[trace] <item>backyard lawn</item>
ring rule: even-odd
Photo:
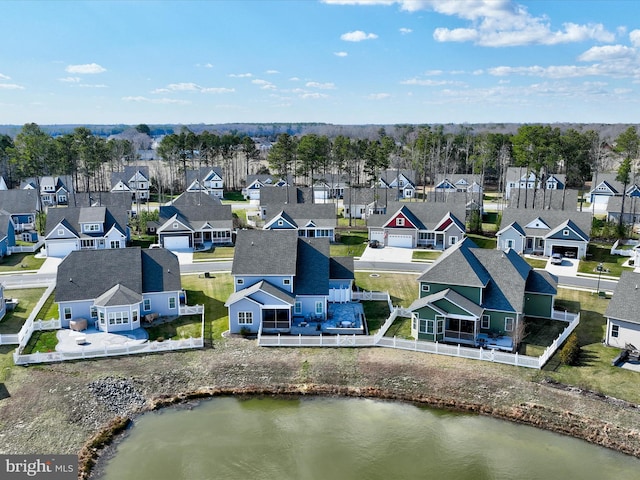
[[[495,237],[488,237],[480,235],[474,234],[467,234],[466,237],[471,239],[479,247],[485,249],[490,249],[495,250],[497,246],[497,241]]]
[[[20,301],[14,310],[6,313],[5,317],[0,322],[0,334],[14,334],[19,332],[29,315],[32,311],[37,303],[45,292],[45,288],[35,288],[31,289],[17,289],[5,290],[5,298],[16,298]]]
[[[389,291],[393,305],[407,307],[418,297],[418,281],[417,283],[418,274],[379,273],[363,272],[355,272],[355,276],[356,284],[360,289],[370,291]]]
[[[202,320],[200,315],[189,315],[182,316],[170,322],[165,323],[150,327],[144,327],[149,336],[149,341],[166,340],[170,339],[174,340],[178,340],[191,337],[199,339],[202,335]]]
[[[199,251],[194,252],[193,257],[194,261],[226,260],[233,259],[235,249],[231,246],[220,246],[218,247],[213,247],[209,250]]]
[[[188,275],[182,276],[182,287],[186,290],[188,303],[190,305],[203,304],[205,307],[205,340],[210,339],[220,339],[223,332],[228,330],[228,312],[224,304],[233,290],[233,277],[229,274],[221,274],[217,273],[210,278],[205,278],[198,275]],[[199,316],[197,322],[199,327]]]
[[[0,272],[22,271],[27,270],[37,270],[41,267],[45,260],[44,258],[36,258],[32,253],[15,253],[11,255],[3,257],[0,261]]]
[[[610,255],[611,246],[607,245],[590,243],[587,252],[588,260],[580,260],[578,270],[581,273],[598,274],[596,268],[600,262],[603,266],[603,275],[614,276],[619,277],[623,270],[627,270],[631,271],[634,267],[622,267],[622,264],[630,258],[617,255]]]
[[[531,257],[523,257],[526,262],[533,268],[543,269],[546,267],[547,261],[548,260],[529,258]]]
[[[362,255],[366,247],[368,239],[368,234],[366,231],[346,230],[339,233],[339,242],[330,245],[330,256],[351,256],[358,257]]]
[[[442,253],[442,251],[426,250],[414,250],[412,254],[412,260],[436,260]]]
[[[390,314],[388,303],[385,301],[367,301],[362,303],[364,312],[367,323],[369,334],[373,335],[379,330],[389,316]]]

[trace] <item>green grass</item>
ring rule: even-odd
[[[375,291],[389,291],[393,305],[399,305],[407,308],[418,296],[418,284],[417,280],[418,274],[376,273],[377,277],[371,277],[371,272],[355,272],[356,285],[362,290]]]
[[[57,335],[57,330],[49,330],[47,331],[34,331],[23,351],[23,354],[30,354],[38,352],[43,353],[55,351],[58,342]]]
[[[351,225],[348,218],[344,218],[340,217],[336,220],[338,220],[338,227],[357,227],[366,228],[366,221],[363,219],[352,218],[351,221]]]
[[[616,367],[611,366],[611,361],[619,354],[620,350],[615,348],[607,347],[601,343],[605,335],[606,321],[603,314],[607,307],[608,301],[590,293],[563,289],[559,289],[556,305],[556,309],[574,311],[578,307],[581,312],[580,325],[575,329],[582,349],[578,366],[568,366],[560,365],[557,352],[544,369],[543,373],[554,380],[566,384],[572,385],[636,403],[640,403],[640,389],[638,389],[638,373]]]
[[[234,255],[234,247],[226,246],[220,247],[214,247],[208,250],[194,252],[193,257],[194,260],[214,260],[229,259],[233,259]]]
[[[152,244],[157,243],[157,237],[154,235],[141,234],[143,235],[132,235],[131,240],[131,246],[137,246],[143,248],[148,248]]]
[[[532,267],[535,268],[544,269],[546,266],[547,262],[546,260],[529,258],[530,257],[523,257],[526,262]]]
[[[480,235],[474,234],[467,234],[466,237],[472,239],[475,244],[479,247],[485,249],[491,249],[495,250],[497,246],[497,239]]]
[[[38,301],[42,296],[45,290],[41,288],[36,288],[32,289],[19,289],[5,290],[5,298],[16,298],[20,301],[14,310],[6,313],[5,317],[0,322],[0,334],[14,334],[19,332],[26,320]]]
[[[346,230],[339,234],[339,242],[335,243],[330,246],[330,256],[361,256],[365,250],[368,238],[367,232],[363,231],[358,231]]]
[[[48,320],[55,319],[59,319],[59,313],[58,304],[54,302],[55,294],[55,290],[47,299],[38,313],[36,319]]]
[[[228,203],[249,202],[243,196],[241,192],[242,191],[230,191],[228,192],[224,192],[224,197],[223,203]]]
[[[596,267],[602,262],[604,270],[602,274],[606,275],[619,277],[623,270],[633,270],[633,267],[622,267],[622,264],[629,258],[610,254],[610,246],[601,244],[590,243],[588,247],[588,260],[580,260],[578,270],[581,273],[597,274]]]
[[[415,339],[414,338],[411,333],[411,319],[404,317],[397,317],[394,322],[385,334],[385,337],[396,337],[402,339],[411,340]]]
[[[366,301],[362,303],[367,323],[369,334],[373,334],[379,330],[390,314],[388,303],[384,301]]]
[[[165,340],[169,339],[176,340],[189,337],[198,338],[202,337],[202,324],[200,315],[189,315],[187,316],[182,316],[172,321],[155,326],[144,328],[148,331],[150,341],[155,341],[161,338]]]
[[[546,348],[551,345],[556,338],[563,332],[568,323],[560,321],[547,319],[530,318],[526,318],[525,323],[525,334],[518,351],[522,354],[537,357],[543,354]]]
[[[230,274],[216,274],[210,278],[199,277],[198,275],[190,275],[182,276],[182,287],[186,290],[188,303],[189,305],[202,304],[205,306],[205,337],[209,337],[213,339],[220,339],[223,332],[228,330],[228,311],[224,304],[233,290],[233,279]]]
[[[15,253],[0,259],[0,272],[6,272],[30,270],[37,270],[41,267],[45,260],[44,258],[35,258],[34,254],[26,253]]]
[[[412,260],[434,260],[438,258],[442,253],[441,251],[425,250],[421,250],[419,251],[414,251],[412,254]]]

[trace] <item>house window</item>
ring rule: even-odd
[[[277,225],[279,226],[283,226],[284,224],[285,223],[281,220],[278,220]]]
[[[505,331],[509,332],[513,331],[514,327],[514,318],[512,317],[505,317]]]
[[[172,226],[173,229],[177,229],[179,228],[179,224],[178,223],[174,223]]]
[[[120,248],[120,241],[118,240],[113,240],[111,241],[110,242],[110,248],[113,249]]]
[[[105,315],[103,311],[101,311],[100,310],[99,315],[100,324],[103,325],[105,324]]]
[[[138,310],[133,310],[132,313],[132,321],[133,323],[137,323],[138,321]]]
[[[620,337],[619,336],[619,325],[617,325],[613,324],[611,327],[611,337],[616,338]]]
[[[482,315],[481,324],[481,328],[484,329],[489,329],[490,327],[490,316],[488,315]]]
[[[427,320],[421,319],[419,321],[419,333],[426,333],[427,327]]]
[[[404,226],[405,224],[405,219],[403,218],[397,218],[396,221],[396,226]]]
[[[569,236],[569,232],[570,234],[569,230],[563,230],[563,236]]]
[[[65,230],[63,229],[58,229],[57,233],[59,237],[60,236],[63,236],[65,234]]]
[[[286,278],[284,279],[283,280],[283,285],[288,285],[286,286],[290,285],[291,281],[290,279]]]
[[[430,285],[428,284],[421,284],[421,291],[424,292],[430,292]]]
[[[439,335],[443,335],[444,333],[444,329],[445,321],[444,317],[438,316],[436,316],[437,330],[436,334],[437,333]]]
[[[151,306],[150,299],[146,298],[143,302],[143,310],[145,311],[149,311],[151,310]]]
[[[176,297],[169,297],[169,309],[175,309],[176,307]]]
[[[510,249],[513,249],[514,245],[514,241],[512,239],[508,239],[506,243],[506,247]]]
[[[236,280],[236,284],[239,285],[243,285],[244,283],[244,279],[242,278],[237,278]]]
[[[71,307],[65,307],[63,312],[65,321],[66,320],[71,320],[72,318],[72,311]]]
[[[238,312],[238,324],[244,325],[248,325],[253,324],[253,312]]]
[[[322,315],[323,313],[323,302],[321,301],[316,301],[315,304],[315,313],[318,315]]]
[[[451,236],[449,239],[449,244],[452,245],[456,244],[458,239],[457,236]]]
[[[429,334],[433,334],[434,332],[434,320],[427,320],[426,333]]]
[[[90,309],[90,315],[92,319],[97,319],[98,317],[97,311],[97,307],[93,306],[91,306]]]
[[[95,248],[95,240],[91,239],[83,240],[85,239],[81,240],[81,248],[84,249],[90,249]]]
[[[301,314],[302,312],[302,306],[301,302],[297,301],[296,301],[294,305],[294,313],[297,314]]]
[[[109,325],[114,325],[129,324],[129,311],[124,311],[122,312],[110,312],[108,315]]]

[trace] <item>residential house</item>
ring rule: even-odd
[[[501,228],[496,234],[498,250],[512,249],[521,254],[536,254],[550,257],[554,253],[560,253],[567,257],[582,258],[586,256],[591,222],[591,214],[587,212],[543,210],[533,209],[507,209],[503,210]]]
[[[632,197],[640,195],[638,184],[640,184],[640,175],[631,176],[631,180],[625,191],[625,185],[616,179],[618,173],[599,173],[595,172],[593,176],[591,184],[593,189],[589,192],[590,197],[590,201],[593,205],[594,211],[602,211],[612,197],[621,197],[625,192],[628,197]]]
[[[222,169],[218,167],[203,167],[197,170],[187,170],[187,185],[186,192],[197,192],[201,191],[209,195],[222,199],[224,191],[224,182]]]
[[[159,239],[159,243],[165,248],[174,250],[200,248],[215,245],[225,245],[232,244],[233,220],[231,205],[221,205],[219,198],[201,193],[190,193],[186,192],[173,201],[171,205],[167,205],[159,207],[159,220],[155,229]]]
[[[9,214],[13,223],[14,231],[17,239],[30,242],[35,242],[39,239],[36,229],[36,219],[37,215],[40,210],[40,203],[39,196],[36,190],[31,189],[0,190],[0,208]]]
[[[607,319],[607,323],[605,337],[605,343],[610,346],[624,348],[630,344],[640,349],[640,273],[627,271],[623,271],[618,282],[604,315]]]
[[[345,218],[354,218],[365,219],[374,214],[386,214],[387,196],[388,190],[380,191],[376,191],[375,189],[367,188],[352,187],[345,190],[343,200],[344,209],[343,214]]]
[[[446,193],[447,192],[470,193],[481,198],[483,190],[482,183],[482,179],[480,175],[466,174],[449,174],[447,175],[438,175],[435,182],[434,191]]]
[[[334,204],[292,204],[290,205],[278,206],[267,209],[264,230],[296,230],[300,237],[314,238],[315,237],[327,237],[331,242],[335,241],[335,231],[337,224],[335,208]]]
[[[38,179],[32,178],[25,179],[21,184],[21,189],[32,190],[37,190],[39,185],[41,201],[43,206],[64,205],[68,203],[69,196],[73,192],[72,187],[73,184],[72,177],[66,175],[64,176],[43,176]]]
[[[74,250],[83,250],[124,249],[130,239],[130,233],[127,225],[128,217],[126,211],[111,207],[68,207],[49,209],[47,214],[45,234],[45,248],[48,257],[64,257]]]
[[[1,321],[4,317],[6,313],[6,304],[4,296],[4,288],[3,284],[0,284],[0,319]]]
[[[315,200],[320,200],[343,199],[345,191],[350,184],[349,175],[329,173],[323,176],[319,176],[314,179],[314,193],[316,190],[321,193],[316,193]]]
[[[421,202],[402,203],[395,202],[387,204],[387,213],[383,215],[371,215],[368,220],[369,240],[376,240],[385,246],[411,248],[423,247],[444,250],[462,240],[466,230],[464,221],[465,215],[464,205],[460,204]]]
[[[536,190],[518,189],[514,189],[508,201],[508,209],[518,208],[522,209],[555,210],[563,210],[569,212],[577,211],[578,205],[578,191],[574,189],[549,190],[545,189]]]
[[[281,187],[266,188],[262,189],[259,202],[259,215],[261,219],[265,220],[267,210],[281,209],[284,205],[299,204],[311,204],[315,203],[313,194],[310,187],[281,186]]]
[[[413,180],[415,172],[404,169],[388,169],[381,173],[379,177],[376,181],[375,187],[383,189],[396,190],[397,194],[393,200],[407,199],[416,197],[416,185]]]
[[[16,246],[15,228],[10,214],[4,210],[0,210],[0,259],[11,253],[11,247]]]
[[[229,311],[229,325],[231,333],[247,332],[282,333],[292,333],[295,328],[309,328],[309,323],[314,322],[313,331],[319,333],[331,315],[331,302],[350,303],[354,277],[352,258],[330,258],[328,238],[303,238],[291,231],[283,232],[251,230],[238,231],[232,271],[234,282],[234,291],[225,304]],[[360,324],[360,333],[364,332],[363,324]],[[315,329],[315,325],[320,325],[320,330]]]
[[[123,172],[112,172],[111,177],[111,192],[125,192],[130,193],[133,200],[145,202],[149,200],[150,182],[149,170],[147,166],[125,166]]]
[[[177,257],[172,253],[164,249],[142,249],[138,247],[116,249],[72,251],[58,266],[55,300],[58,305],[62,328],[69,328],[72,321],[84,319],[101,331],[114,332],[133,330],[141,327],[141,320],[145,315],[176,316],[180,314],[180,299],[181,291],[180,268]]]
[[[69,198],[68,205],[72,207],[111,207],[126,211],[130,213],[132,209],[132,200],[131,195],[127,192],[74,192]]]
[[[624,207],[624,214],[622,220],[623,224],[636,224],[640,223],[640,187],[636,183],[627,188],[625,196],[614,196],[609,198],[606,206],[607,220],[611,222],[618,222],[622,213],[622,203],[623,197],[625,202]]]
[[[260,203],[261,189],[264,187],[270,187],[274,186],[279,187],[292,185],[292,180],[288,181],[277,176],[266,174],[262,174],[258,175],[248,175],[246,179],[245,186],[241,192],[245,199],[249,200],[252,204],[257,205]]]
[[[501,251],[478,248],[469,238],[446,251],[418,278],[419,288],[419,299],[413,302],[409,309],[412,313],[412,335],[421,340],[497,348],[509,351],[515,350],[522,337],[525,316],[552,318],[555,296],[557,292],[557,278],[545,271],[536,271],[514,250]]]
[[[544,174],[540,179],[535,172],[530,171],[526,168],[518,167],[508,167],[506,172],[505,189],[505,199],[509,199],[514,190],[560,190],[566,188],[566,175],[562,174]]]

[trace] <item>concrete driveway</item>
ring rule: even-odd
[[[177,256],[179,261],[180,266],[181,265],[192,264],[193,262],[193,250],[191,249],[187,249],[183,250],[171,250],[171,252]]]
[[[552,265],[550,259],[547,262],[545,269],[549,272],[555,275],[564,276],[577,276],[579,260],[575,259],[563,258],[561,265]]]
[[[409,248],[389,247],[388,246],[381,248],[370,248],[368,244],[360,258],[363,261],[368,261],[395,262],[410,263],[412,260],[412,256],[413,250]]]
[[[57,273],[58,266],[59,266],[63,259],[55,257],[47,257],[45,261],[39,269],[37,273]]]

